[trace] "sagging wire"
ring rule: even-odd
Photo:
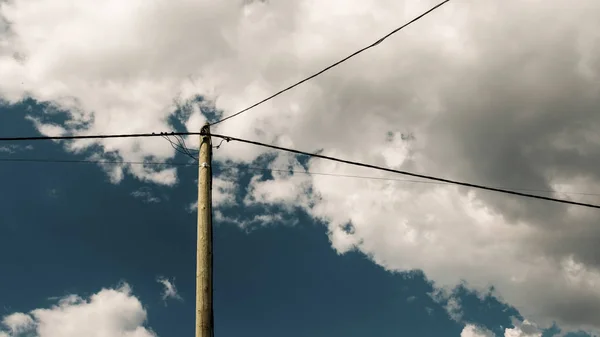
[[[161,134],[161,135],[164,139],[168,141],[172,147],[174,149],[178,152],[188,157],[189,157],[195,161],[198,161],[198,158],[192,154],[192,151],[197,152],[197,151],[187,148],[185,141],[182,137],[174,134],[162,133]],[[177,143],[173,142],[169,137],[174,136],[176,140]]]
[[[228,142],[232,140],[231,139],[226,137],[224,138],[222,138],[220,142],[217,146],[213,146],[213,148],[218,149],[220,148],[224,141]]]

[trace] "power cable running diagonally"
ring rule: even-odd
[[[577,202],[568,200],[542,196],[533,194],[519,192],[512,190],[505,189],[475,184],[420,174],[399,170],[363,163],[341,159],[333,157],[312,153],[291,149],[269,144],[227,136],[211,133],[211,137],[215,137],[259,146],[292,153],[343,163],[351,165],[404,175],[435,181],[456,185],[491,191],[525,197],[561,203],[586,207],[600,209],[600,205]]]
[[[394,34],[422,18],[450,1],[451,0],[445,0],[401,26],[397,28],[373,43],[336,62],[314,74],[286,88],[281,90],[270,96],[246,108],[231,115],[210,124],[212,126],[220,123],[237,116],[266,102],[318,76],[342,63],[367,50],[376,46]]]
[[[148,165],[167,166],[172,166],[197,167],[197,163],[169,162],[163,161],[159,162],[155,161],[133,161],[89,160],[58,159],[52,158],[15,158],[9,157],[7,158],[0,158],[0,163],[80,163],[103,164],[111,164],[120,165],[125,164],[150,166]],[[415,180],[389,177],[369,176],[343,174],[332,172],[320,172],[300,170],[293,170],[281,168],[272,168],[253,166],[242,165],[241,168],[249,171],[255,171],[303,174],[313,176],[325,176],[385,181],[393,181],[411,183],[451,185],[447,183],[425,180]],[[546,193],[560,193],[568,195],[600,196],[600,193],[569,192],[550,190],[501,187],[499,188],[517,191],[524,191]],[[219,163],[217,167],[224,168],[240,168],[238,165],[230,165]]]

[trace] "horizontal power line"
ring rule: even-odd
[[[491,191],[496,192],[524,197],[592,208],[600,209],[600,205],[578,202],[526,193],[519,192],[515,190],[488,186],[459,181],[394,169],[363,163],[312,153],[297,150],[264,143],[218,134],[210,134],[214,137],[231,141],[235,141],[288,152],[347,164],[362,167],[393,173],[424,179],[443,183],[456,185]],[[0,141],[26,141],[49,140],[58,140],[118,138],[149,137],[161,137],[165,135],[177,135],[181,136],[194,135],[203,135],[199,132],[173,132],[171,133],[153,133],[131,134],[96,135],[78,136],[60,136],[12,137],[1,137]]]
[[[153,133],[141,133],[119,134],[95,135],[76,135],[54,136],[38,136],[16,137],[0,137],[0,141],[6,142],[15,141],[27,141],[50,140],[67,140],[90,139],[100,139],[123,138],[141,138],[154,137],[175,136],[179,136],[200,135],[200,132],[160,132],[156,133],[152,132]]]
[[[184,166],[197,166],[197,163],[168,162],[144,161],[122,161],[114,160],[116,161],[106,160],[80,160],[58,159],[51,159],[29,158],[0,158],[0,162],[31,163],[80,163],[103,164],[109,164],[120,165],[124,164],[139,165],[161,165]]]
[[[212,126],[237,116],[266,102],[298,86],[318,76],[348,60],[365,51],[376,46],[391,36],[437,9],[451,0],[445,0],[401,26],[395,29],[373,43],[332,64],[316,73],[297,82],[254,104],[229,116],[221,119],[211,124]]]

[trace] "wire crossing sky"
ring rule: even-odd
[[[376,46],[388,38],[406,27],[419,20],[450,1],[451,0],[445,0],[416,17],[410,21],[392,31],[373,43],[361,49],[338,61],[312,75],[301,80],[292,85],[287,87],[264,99],[250,106],[231,115],[221,119],[211,124],[212,126],[237,116],[266,102],[298,86],[318,76],[348,60],[365,51]]]
[[[211,136],[229,141],[235,141],[273,149],[337,162],[362,167],[424,179],[438,182],[462,186],[496,192],[524,197],[573,205],[591,208],[600,209],[600,205],[579,202],[563,199],[548,197],[532,194],[520,192],[516,190],[506,189],[459,181],[394,169],[348,160],[287,148],[255,141],[217,134],[211,134]],[[128,138],[151,137],[162,137],[171,135],[175,136],[196,135],[201,135],[201,132],[173,132],[171,133],[147,133],[135,134],[105,135],[65,136],[56,136],[46,137],[42,136],[30,137],[1,137],[0,141],[24,141],[55,140],[91,139],[98,138],[102,139],[109,138]]]
[[[197,159],[193,162],[171,162],[163,161],[159,162],[153,161],[145,161],[91,160],[78,160],[47,158],[0,158],[0,162],[5,163],[47,163],[70,164],[102,164],[106,165],[110,164],[119,165],[125,164],[134,165],[143,165],[148,166],[152,165],[163,166],[197,167]],[[391,181],[427,184],[450,185],[449,183],[421,180],[406,179],[387,177],[342,174],[331,172],[324,172],[304,171],[281,168],[270,168],[244,165],[238,166],[232,165],[218,164],[222,168],[240,168],[251,171],[258,171],[273,172],[303,174],[318,176],[325,176],[374,180]],[[600,193],[568,192],[551,190],[498,187],[499,188],[517,191],[525,191],[545,193],[558,193],[569,195],[596,196],[600,196]]]

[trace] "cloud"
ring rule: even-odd
[[[216,207],[223,205],[236,205],[235,197],[236,185],[234,181],[224,179],[220,178],[214,178],[213,181],[213,192],[212,197],[213,205]]]
[[[443,307],[448,315],[451,319],[457,322],[462,322],[464,313],[463,310],[460,296],[457,292],[458,288],[454,289],[454,291],[449,291],[449,289],[442,288],[438,288],[428,295],[432,298],[432,299]],[[479,295],[481,293],[476,293]]]
[[[13,314],[6,316],[2,319],[2,324],[9,329],[10,333],[15,335],[20,333],[24,331],[30,330],[34,325],[34,321],[29,315],[22,313],[13,313]]]
[[[599,130],[600,78],[599,1],[593,0],[544,2],[513,0],[499,2],[456,0],[359,57],[259,107],[215,127],[212,131],[369,163],[501,187],[559,191],[536,193],[598,203],[600,143]],[[185,127],[196,132],[205,120],[199,112],[231,114],[346,55],[432,6],[434,1],[318,1],[226,2],[178,0],[79,2],[48,0],[15,0],[0,3],[0,14],[9,25],[0,36],[0,97],[12,104],[28,96],[46,104],[43,112],[30,114],[40,132],[77,134],[170,131],[169,119],[182,101],[190,104]],[[451,288],[463,282],[472,289],[488,289],[492,284],[500,296],[541,327],[555,322],[574,329],[599,329],[600,291],[600,263],[598,213],[581,208],[437,184],[289,174],[254,178],[249,185],[216,182],[217,190],[242,192],[244,206],[302,210],[326,226],[333,247],[340,253],[359,250],[390,271],[420,269],[439,287]],[[120,158],[131,161],[171,159],[175,152],[164,139],[79,141],[65,145],[67,151],[93,150],[98,157]],[[271,166],[350,175],[393,176],[343,165],[279,155]],[[177,180],[177,171],[126,165],[105,168],[114,183],[128,174],[143,180],[172,186]],[[231,142],[215,151],[216,162],[250,163],[268,152],[262,148]],[[64,110],[67,123],[52,125],[52,117]],[[199,95],[205,98],[201,103],[193,100]],[[193,136],[188,146],[198,145]]]
[[[446,305],[445,308],[449,315],[451,319],[455,321],[460,322],[462,318],[463,314],[462,310],[461,303],[458,298],[453,297],[448,300]]]
[[[55,305],[48,309],[36,309],[27,314],[23,313],[14,313],[3,318],[2,323],[9,331],[0,331],[0,336],[13,337],[35,336],[39,337],[112,336],[137,337],[157,337],[152,331],[143,326],[146,319],[146,312],[137,298],[131,294],[131,289],[125,284],[116,289],[104,289],[93,295],[88,300],[75,295],[68,296],[62,299]]]
[[[168,280],[168,279],[163,277],[159,277],[158,279],[157,277],[157,282],[163,285],[164,289],[162,293],[162,298],[164,302],[168,299],[173,299],[181,301],[183,300],[181,296],[179,295],[173,280],[173,281]]]
[[[218,175],[216,175],[213,170],[212,185],[212,206],[215,208],[236,206],[238,202],[236,199],[236,193],[239,187],[238,182],[238,175],[239,171],[238,167],[229,162],[221,166]],[[188,212],[197,212],[197,201],[192,203],[186,208]]]
[[[23,146],[12,144],[8,145],[4,145],[0,146],[0,153],[12,154],[16,153],[20,151],[32,150],[34,148],[31,145]]]
[[[536,326],[530,322],[526,321],[521,322],[515,319],[513,319],[514,328],[506,328],[504,333],[504,337],[542,337],[542,331]],[[477,326],[472,324],[467,324],[463,329],[460,336],[463,337],[493,337],[496,335],[494,333],[482,327]]]
[[[542,337],[542,331],[534,324],[526,320],[522,322],[516,321],[518,320],[513,320],[514,328],[506,328],[504,337]]]
[[[466,325],[463,329],[461,333],[460,337],[494,337],[494,334],[490,331],[480,327],[478,327],[474,325]]]
[[[299,222],[297,218],[290,214],[279,209],[270,209],[264,214],[260,214],[249,217],[248,216],[238,217],[227,216],[226,213],[219,210],[214,211],[213,221],[216,223],[226,223],[235,225],[249,232],[261,227],[278,225],[293,226],[297,225]]]
[[[146,203],[158,203],[162,200],[154,195],[149,187],[143,187],[138,189],[131,193],[132,196],[139,199]]]
[[[239,187],[237,181],[238,169],[234,166],[226,166],[221,170],[220,175],[214,178],[212,182],[212,202],[214,207],[233,206],[237,204],[236,197],[236,193]]]
[[[521,322],[513,318],[513,323],[514,327],[504,329],[504,337],[542,337],[542,331],[536,326],[530,322],[526,321]],[[460,337],[495,337],[494,333],[484,328],[471,324],[467,324],[460,333]]]

